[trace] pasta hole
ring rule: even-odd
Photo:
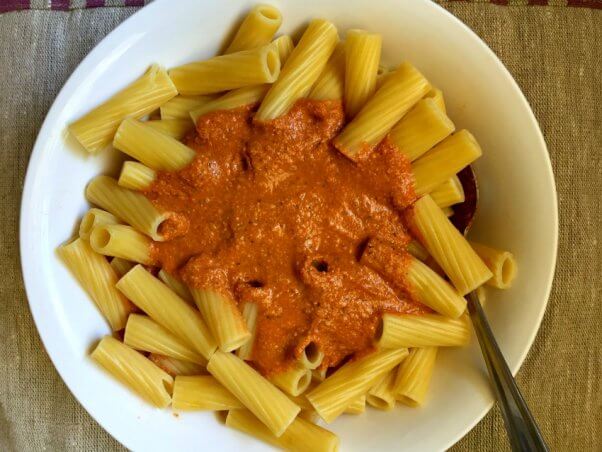
[[[264,287],[264,283],[262,281],[256,280],[251,280],[247,283],[252,287],[255,288],[260,288]]]
[[[312,376],[311,371],[307,370],[304,374],[302,374],[297,382],[297,387],[295,392],[299,394],[303,393],[309,386],[311,382]]]
[[[375,341],[378,342],[382,337],[384,329],[384,322],[382,318],[381,317],[378,322],[375,333]]]
[[[109,243],[111,238],[111,233],[105,228],[100,228],[96,227],[92,232],[90,236],[90,240],[91,244],[94,249],[102,249],[106,247]]]
[[[501,282],[504,287],[509,287],[513,280],[515,276],[516,272],[516,266],[515,262],[511,256],[506,256],[503,261],[501,267]]]
[[[318,272],[323,273],[328,272],[329,267],[328,263],[324,260],[314,260],[313,262],[312,260],[312,265]]]
[[[280,62],[279,57],[277,51],[272,47],[267,53],[266,57],[266,61],[267,69],[269,73],[274,79],[278,76],[280,69]]]
[[[262,6],[258,8],[258,13],[266,19],[270,21],[276,21],[280,19],[280,15],[277,10],[268,6]]]
[[[308,361],[313,364],[314,363],[319,359],[320,359],[321,354],[319,349],[316,343],[312,341],[304,348],[305,357],[306,356]]]

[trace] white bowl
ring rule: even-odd
[[[219,2],[206,0],[156,1],[130,18],[103,40],[80,65],[59,94],[42,127],[31,158],[23,197],[21,219],[21,253],[24,277],[32,313],[48,354],[69,388],[84,407],[110,434],[130,449],[159,450],[264,450],[268,447],[221,425],[211,413],[186,413],[176,418],[170,411],[153,409],[94,365],[87,356],[91,346],[109,330],[92,303],[57,258],[55,248],[69,238],[85,209],[84,186],[96,174],[117,169],[117,153],[89,156],[79,149],[66,132],[66,125],[140,75],[152,61],[170,66],[214,54],[235,22],[255,2],[250,0]],[[529,106],[509,73],[485,44],[461,22],[429,0],[285,0],[273,2],[284,14],[283,32],[297,31],[312,17],[330,18],[342,31],[356,26],[383,33],[383,59],[392,65],[408,58],[437,86],[444,91],[450,115],[457,125],[472,130],[485,152],[476,165],[481,187],[481,205],[472,236],[515,253],[521,270],[512,291],[490,291],[486,311],[512,372],[517,372],[536,335],[546,305],[555,266],[557,242],[557,206],[553,176],[544,140]],[[362,451],[376,449],[439,450],[451,446],[482,418],[493,403],[479,349],[474,342],[468,349],[448,350],[440,354],[427,405],[418,409],[398,407],[390,413],[371,410],[360,416],[344,416],[330,426],[341,437],[343,450]]]

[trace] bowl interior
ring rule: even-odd
[[[235,23],[254,2],[245,0],[227,2],[158,0],[145,8],[108,36],[82,63],[59,95],[40,133],[29,167],[22,207],[21,246],[23,269],[31,309],[48,353],[72,392],[98,422],[128,448],[193,450],[205,447],[227,450],[263,450],[267,447],[241,434],[227,430],[212,413],[186,413],[176,418],[167,410],[154,410],[106,375],[86,357],[90,349],[108,329],[91,302],[56,257],[55,248],[71,236],[87,206],[83,193],[86,183],[99,172],[116,174],[121,159],[116,151],[96,156],[86,155],[66,133],[67,124],[141,74],[151,62],[170,66],[214,54]],[[555,262],[557,230],[555,187],[546,148],[533,115],[513,79],[487,47],[461,23],[429,0],[328,0],[287,1],[273,2],[284,14],[283,32],[296,33],[314,16],[331,19],[341,30],[362,27],[383,34],[383,60],[391,66],[407,59],[416,64],[433,83],[444,91],[449,114],[459,128],[470,128],[485,150],[476,167],[481,189],[480,207],[471,237],[515,253],[520,267],[515,287],[507,292],[489,290],[486,312],[512,370],[516,372],[532,343],[547,301]],[[343,450],[401,447],[408,450],[435,450],[447,448],[477,423],[491,405],[492,399],[478,347],[474,342],[468,349],[443,351],[440,355],[426,406],[418,409],[399,407],[388,413],[371,410],[360,416],[347,416],[329,426],[341,436]]]

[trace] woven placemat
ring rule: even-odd
[[[531,104],[544,132],[555,172],[560,202],[560,247],[556,277],[548,309],[533,347],[517,378],[552,450],[601,450],[602,424],[602,333],[602,253],[599,246],[602,239],[602,14],[600,1],[493,0],[489,1],[445,1],[439,2],[475,30],[499,56],[517,80]],[[113,0],[64,1],[0,0],[0,12],[16,9],[30,9],[0,15],[0,254],[4,266],[0,289],[0,382],[0,450],[15,451],[44,450],[121,450],[120,446],[90,418],[65,387],[45,352],[32,321],[23,289],[18,252],[18,223],[21,192],[30,152],[44,117],[59,89],[84,56],[114,27],[134,12],[143,1]],[[453,449],[459,451],[495,451],[507,449],[503,424],[496,407]]]

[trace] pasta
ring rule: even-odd
[[[89,153],[97,152],[107,147],[112,141],[119,124],[127,117],[140,118],[156,109],[177,94],[176,88],[164,70],[154,64],[142,77],[78,120],[69,125],[69,131]]]
[[[137,265],[118,281],[117,288],[134,303],[160,325],[185,342],[206,359],[209,359],[216,349],[215,341],[199,313],[174,293],[160,281],[154,277],[141,266]]]
[[[280,11],[275,7],[268,5],[256,5],[245,18],[238,29],[236,34],[225,52],[226,54],[251,49],[262,46],[270,42],[270,41],[282,23],[282,17]]]
[[[430,194],[431,197],[439,207],[444,208],[456,204],[464,202],[465,198],[463,187],[458,177],[455,175],[449,179],[436,187]]]
[[[331,376],[327,378],[317,387],[308,393],[307,397],[322,419],[329,423],[335,419],[358,397],[367,392],[370,387],[384,375],[392,369],[407,356],[408,350],[403,347],[393,350],[378,351],[359,360],[346,364]]]
[[[381,331],[377,338],[379,347],[386,349],[397,349],[401,347],[425,347],[462,346],[467,345],[470,338],[470,328],[467,320],[464,316],[458,319],[454,319],[434,314],[420,315],[404,315],[384,314],[382,320]]]
[[[338,41],[337,31],[334,25],[326,20],[313,19],[283,67],[282,73],[269,90],[260,106],[255,118],[264,121],[277,118],[287,112],[296,100],[306,96],[322,71],[334,49]]]
[[[156,171],[138,162],[126,161],[123,165],[118,181],[119,186],[132,190],[140,191],[149,187],[156,178]]]
[[[325,429],[312,423],[300,418],[295,419],[281,436],[276,436],[267,428],[251,413],[245,410],[233,410],[228,413],[226,420],[226,425],[255,437],[275,446],[293,452],[334,452],[338,450],[339,440],[337,436]]]
[[[472,337],[465,295],[474,291],[483,303],[486,285],[502,289],[511,287],[518,266],[512,253],[470,241],[454,225],[475,206],[478,193],[463,188],[465,169],[483,154],[471,132],[457,129],[447,113],[443,93],[409,62],[381,62],[382,37],[375,30],[348,29],[342,42],[334,23],[320,18],[310,20],[296,46],[290,35],[276,36],[283,17],[275,6],[257,5],[248,12],[219,55],[166,70],[156,65],[113,97],[68,126],[70,133],[91,153],[112,145],[126,156],[117,179],[103,175],[92,178],[84,193],[92,206],[79,223],[79,237],[59,247],[56,252],[116,333],[102,338],[90,357],[153,406],[181,411],[227,411],[226,425],[287,451],[338,451],[339,438],[315,423],[335,421],[341,414],[364,414],[367,405],[385,411],[424,405],[440,347],[466,346]]]
[[[424,154],[456,130],[455,125],[439,107],[433,99],[426,98],[419,101],[400,121],[391,131],[389,137],[392,142],[397,146],[399,150],[407,156],[410,161],[414,161]]]
[[[203,365],[207,365],[207,360],[202,356],[167,330],[148,317],[137,314],[131,314],[126,325],[124,337],[124,343],[134,349],[166,356]]]
[[[190,132],[194,125],[189,121],[188,116],[183,119],[172,119],[150,120],[146,122],[146,125],[177,140],[181,140]]]
[[[482,153],[481,148],[472,134],[465,130],[461,130],[450,136],[437,145],[429,152],[413,163],[412,170],[415,181],[415,190],[418,195],[428,194],[439,185],[476,160]]]
[[[442,268],[460,294],[464,295],[480,286],[491,278],[492,274],[467,241],[450,222],[435,203],[430,196],[425,196],[414,203],[412,225],[415,229],[415,233],[428,252]]]
[[[293,396],[298,396],[304,392],[310,385],[312,378],[311,370],[299,364],[295,364],[292,368],[274,375],[271,380],[273,383],[285,392]]]
[[[437,347],[423,347],[421,348],[412,348],[409,355],[400,365],[395,377],[392,390],[395,397],[400,402],[410,406],[423,405],[433,372],[437,351]]]
[[[124,275],[135,266],[135,263],[118,257],[114,257],[110,262],[110,264],[118,278]]]
[[[142,195],[119,186],[115,180],[106,176],[97,176],[88,185],[86,189],[86,197],[90,202],[103,208],[141,232],[146,234],[154,240],[159,241],[165,240],[159,231],[161,226],[169,220],[170,213],[160,213],[146,197]]]
[[[294,48],[294,44],[292,38],[287,35],[283,35],[273,40],[272,43],[278,51],[280,61],[282,67],[292,52]]]
[[[227,110],[261,102],[269,89],[269,85],[258,85],[245,87],[233,90],[218,98],[206,103],[198,108],[190,112],[191,119],[196,123],[199,117],[216,110]]]
[[[83,288],[90,296],[111,327],[114,332],[124,328],[128,314],[132,311],[132,306],[128,301],[115,287],[117,277],[112,267],[104,257],[96,254],[85,240],[79,238],[59,247],[57,252],[62,261],[75,277]]]
[[[161,120],[174,119],[188,119],[191,111],[212,100],[212,96],[177,96],[160,106]]]
[[[257,304],[250,302],[246,302],[243,307],[242,314],[247,329],[251,336],[245,343],[236,350],[236,353],[238,357],[244,360],[251,360],[253,349],[253,344],[255,339],[257,323],[258,309]]]
[[[227,297],[214,291],[206,290],[192,289],[192,294],[196,304],[217,341],[219,347],[222,351],[229,352],[235,350],[247,342],[251,338],[251,334],[248,330],[242,316],[235,303]]]
[[[195,306],[194,300],[190,291],[186,285],[182,281],[165,271],[166,270],[161,269],[158,273],[158,278],[182,299],[191,305]]]
[[[130,226],[115,224],[95,227],[90,236],[90,244],[95,252],[104,255],[118,257],[134,262],[145,264],[151,264],[153,261],[151,257],[151,240]]]
[[[131,119],[127,119],[122,122],[117,131],[112,145],[117,149],[138,160],[145,165],[154,170],[174,171],[183,167],[190,163],[196,154],[193,150],[189,148],[175,139],[148,126],[141,122]]]
[[[382,41],[381,35],[375,33],[371,33],[361,30],[354,29],[347,31],[345,45],[345,110],[348,118],[354,118],[369,98],[373,95],[376,85],[376,79],[379,65]]]
[[[345,82],[345,47],[344,43],[339,43],[336,47],[311,90],[308,96],[310,99],[321,100],[334,100],[343,99]]]
[[[173,358],[158,354],[152,353],[147,357],[159,367],[173,377],[180,376],[195,376],[202,375],[207,373],[205,367],[199,364],[193,363],[189,361],[180,360]]]
[[[268,381],[252,368],[233,354],[216,351],[211,358],[207,367],[210,373],[227,389],[268,428],[271,433],[277,437],[281,436],[295,419],[300,410],[300,408]]]
[[[111,336],[106,336],[100,342],[90,356],[117,379],[156,407],[163,408],[169,405],[171,401],[171,393],[173,382],[173,378],[142,355],[123,344]]]
[[[237,52],[215,57],[204,61],[186,64],[170,70],[169,74],[179,93],[183,95],[196,95],[216,93],[252,85],[272,83],[278,78],[280,71],[280,63],[278,51],[274,46],[269,44],[262,47]]]
[[[201,410],[224,411],[240,409],[244,408],[238,399],[218,382],[213,376],[176,376],[173,388],[173,410]]]
[[[370,405],[378,409],[388,411],[392,409],[395,405],[394,383],[397,372],[397,368],[394,368],[386,374],[371,388],[369,390],[366,397],[366,402]],[[401,365],[409,358],[405,358]]]
[[[474,242],[469,243],[491,272],[493,276],[486,282],[486,284],[499,289],[506,289],[510,288],[515,278],[517,271],[517,265],[515,257],[509,252],[496,249]]]
[[[353,119],[334,140],[334,146],[352,160],[358,160],[362,154],[370,152],[387,134],[391,129],[415,103],[427,93],[430,88],[429,83],[419,71],[407,62],[401,65],[388,79]]]
[[[373,268],[386,278],[394,282],[401,282],[405,278],[412,295],[419,301],[439,313],[457,319],[466,309],[466,300],[455,291],[448,283],[421,261],[408,254],[400,255],[381,241],[372,239],[368,242],[360,261]]]
[[[119,222],[118,218],[108,212],[101,209],[91,208],[85,214],[80,222],[79,233],[80,238],[87,240],[89,239],[91,232],[95,227],[102,225],[118,224]]]

